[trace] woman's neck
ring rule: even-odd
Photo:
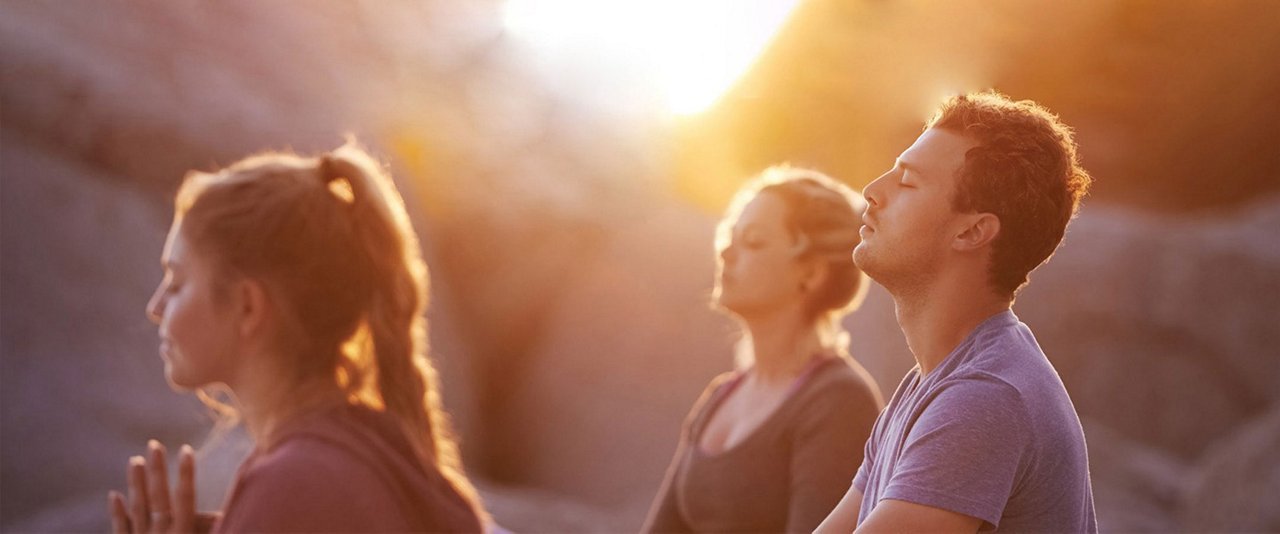
[[[754,359],[754,372],[758,380],[766,383],[781,384],[790,384],[803,370],[813,356],[825,349],[815,326],[800,319],[800,314],[779,314],[773,317],[752,320],[746,323]]]
[[[280,373],[250,373],[229,385],[235,395],[247,430],[260,448],[267,449],[273,444],[274,434],[286,422],[300,415],[339,405],[344,402],[344,396],[336,383],[323,377],[297,382],[279,379]]]

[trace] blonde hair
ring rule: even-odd
[[[841,319],[861,304],[870,280],[852,261],[852,251],[860,241],[859,231],[867,204],[862,196],[844,184],[817,171],[780,164],[767,169],[742,187],[735,196],[717,228],[716,239],[717,250],[722,250],[728,245],[733,226],[746,205],[762,194],[774,194],[788,206],[784,224],[797,242],[796,260],[816,260],[826,262],[829,272],[823,285],[812,291],[806,307],[807,319],[812,321],[825,347],[843,355],[847,354],[848,334],[841,324]],[[750,356],[739,348],[739,365],[749,363]]]
[[[213,261],[221,279],[243,275],[262,281],[282,313],[284,325],[275,341],[298,382],[319,377],[334,380],[352,402],[392,415],[424,464],[436,466],[484,522],[487,518],[476,490],[465,476],[460,455],[441,404],[437,374],[427,354],[426,319],[428,273],[402,199],[387,171],[350,138],[343,147],[314,159],[287,153],[268,153],[249,157],[213,174],[189,172],[177,195],[175,219],[191,245]]]

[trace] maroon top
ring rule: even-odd
[[[481,532],[481,524],[471,506],[434,467],[424,468],[393,418],[385,414],[348,404],[299,417],[280,429],[274,444],[269,449],[257,449],[242,463],[224,506],[223,517],[213,526],[213,532],[318,531],[330,532],[383,531]]]

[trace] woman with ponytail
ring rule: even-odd
[[[146,311],[158,326],[166,375],[173,387],[201,391],[207,386],[226,385],[256,446],[240,468],[221,513],[211,527],[215,531],[397,531],[480,532],[488,519],[474,488],[466,478],[441,405],[435,372],[426,352],[427,271],[402,200],[387,172],[352,142],[317,159],[274,153],[251,157],[212,174],[189,172],[177,195],[176,212],[162,258],[165,274]],[[113,491],[108,498],[115,532],[191,531],[201,527],[202,517],[194,512],[194,464],[190,448],[183,446],[176,489],[170,493],[164,447],[152,440],[147,457],[133,457],[128,468],[128,497]]]
[[[884,401],[868,373],[847,354],[847,335],[840,325],[841,319],[860,304],[869,281],[852,262],[851,252],[858,243],[864,199],[847,187],[816,171],[774,166],[738,192],[717,232],[718,265],[713,305],[738,321],[744,331],[738,352],[738,369],[715,378],[696,402],[686,421],[673,461],[645,525],[644,532],[812,532],[845,494],[862,460],[864,445]]]

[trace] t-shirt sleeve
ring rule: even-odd
[[[289,440],[267,458],[244,473],[237,486],[233,501],[229,503],[219,529],[224,532],[253,532],[276,531],[311,532],[345,532],[403,530],[408,526],[397,521],[399,514],[395,495],[370,467],[337,445],[314,439]]]
[[[870,433],[863,447],[863,454],[860,465],[853,479],[852,486],[861,493],[865,493],[868,480],[869,479],[871,466],[875,464],[875,459],[879,440],[877,437],[884,423],[883,418],[883,410],[877,417],[874,422]]]
[[[840,383],[817,392],[812,405],[806,406],[797,423],[790,464],[791,478],[786,532],[812,532],[830,513],[849,489],[850,482],[862,461],[863,449],[878,413],[878,401],[873,394],[854,384]]]
[[[1024,402],[1016,389],[1001,381],[980,377],[955,381],[940,388],[909,432],[893,475],[882,497],[910,502],[947,510],[977,518],[997,527],[1030,446],[1030,429]]]

